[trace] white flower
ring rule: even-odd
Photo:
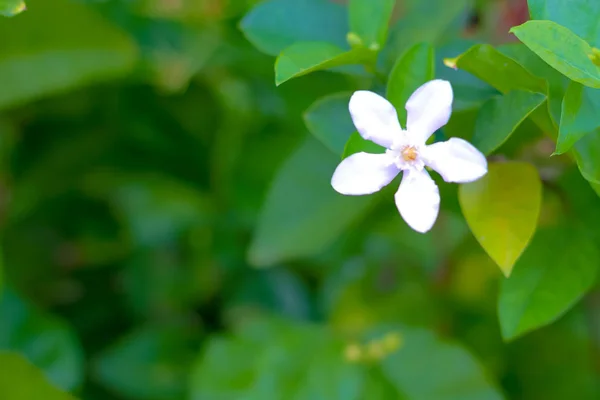
[[[381,96],[369,91],[356,91],[351,98],[349,108],[354,124],[362,137],[387,148],[384,154],[357,153],[348,157],[341,162],[333,174],[331,184],[338,193],[349,195],[364,195],[376,192],[388,184],[402,171],[403,175],[400,186],[395,196],[395,202],[400,214],[410,227],[419,232],[424,233],[430,230],[435,222],[439,211],[440,198],[438,188],[425,168],[425,165],[438,172],[446,182],[465,183],[475,181],[487,173],[487,162],[485,156],[467,141],[459,138],[452,138],[447,141],[426,145],[426,141],[434,132],[447,123],[450,117],[453,94],[450,83],[442,80],[433,80],[423,85],[414,92],[406,103],[407,117],[407,131],[401,128],[394,106]]]

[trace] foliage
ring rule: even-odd
[[[382,399],[600,399],[597,277],[600,257],[600,4],[597,0],[462,1],[432,0],[179,0],[26,0],[0,0],[0,218],[2,261],[0,271],[0,398],[4,400],[57,399],[239,400],[244,399]],[[442,197],[440,216],[432,231],[422,236],[403,222],[392,200],[396,184],[371,197],[344,197],[332,190],[330,179],[339,160],[357,152],[382,153],[384,149],[360,137],[347,110],[350,97],[355,90],[371,90],[387,97],[396,108],[401,125],[406,127],[405,103],[414,90],[431,79],[449,80],[454,91],[453,118],[429,140],[437,142],[456,137],[468,140],[488,157],[489,173],[480,180],[456,187],[436,178]]]

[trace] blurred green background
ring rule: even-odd
[[[441,186],[445,207],[432,233],[423,236],[410,230],[396,213],[391,195],[382,200],[331,198],[329,179],[339,159],[309,135],[302,116],[312,103],[324,95],[361,88],[361,79],[322,71],[275,88],[272,56],[262,54],[251,45],[239,29],[240,21],[257,0],[30,0],[24,13],[0,20],[0,222],[3,258],[0,282],[0,349],[21,354],[44,373],[36,378],[7,352],[0,360],[0,392],[2,400],[69,398],[66,391],[81,399],[306,400],[353,399],[600,399],[598,352],[600,343],[599,292],[593,293],[554,324],[506,344],[502,339],[495,304],[501,273],[471,235],[458,206],[455,184]],[[399,1],[394,20],[405,21],[406,37],[435,41],[442,56],[454,56],[467,48],[464,41],[508,42],[508,28],[527,19],[526,1],[476,1],[452,8],[449,1]],[[513,153],[541,163],[542,174],[561,172],[569,192],[597,207],[598,199],[568,159],[539,160],[542,141],[534,145],[515,143]],[[541,224],[557,218],[562,191],[546,192]],[[265,202],[283,203],[291,206],[274,217],[262,215]],[[467,108],[452,119],[460,126],[474,119]],[[310,218],[293,212],[303,205],[320,207]],[[10,384],[49,391],[27,395]],[[319,192],[303,193],[305,184],[320,181]],[[365,209],[356,219],[343,213],[354,208]],[[274,180],[279,192],[266,196]],[[42,385],[45,378],[61,391]],[[491,91],[482,83],[479,92]]]

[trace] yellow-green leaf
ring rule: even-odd
[[[519,162],[493,163],[489,165],[488,174],[478,181],[460,186],[459,192],[459,200],[463,213],[470,228],[477,240],[506,276],[509,276],[515,263],[527,246],[536,229],[542,198],[542,188],[541,181],[536,169],[530,164]]]
[[[4,16],[9,17],[16,15],[22,12],[26,9],[26,3],[22,0],[0,0],[0,15]]]
[[[0,398],[4,400],[75,400],[75,398],[68,394],[51,385],[41,370],[38,369],[19,354],[11,352],[0,352]]]

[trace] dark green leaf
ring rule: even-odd
[[[561,117],[556,149],[556,154],[561,154],[567,151],[580,139],[587,134],[594,131],[600,127],[600,120],[598,117],[600,114],[600,90],[586,87],[576,82],[571,82],[566,92],[563,100]]]
[[[338,46],[345,46],[348,29],[348,24],[346,10],[342,6],[326,0],[268,0],[256,6],[245,16],[240,25],[242,30],[250,42],[260,50],[265,53],[276,56],[285,48],[297,42],[316,41],[322,41],[329,42]]]
[[[570,79],[590,87],[600,88],[600,66],[594,64],[590,58],[593,54],[591,45],[568,29],[552,21],[542,21],[534,20],[512,28],[511,31],[528,47],[547,63]]]
[[[283,50],[276,60],[275,67],[275,79],[276,85],[280,85],[290,79],[304,75],[312,72],[346,65],[359,64],[369,58],[370,52],[367,50],[359,48],[347,51],[340,48],[335,45],[324,42],[298,42]]]
[[[386,42],[389,22],[396,0],[350,0],[349,5],[349,14],[350,28],[351,32],[359,37],[363,46],[374,50],[378,50],[382,48]]]
[[[0,299],[0,350],[8,350],[20,352],[34,364],[43,371],[52,383],[65,390],[73,390],[81,384],[83,379],[83,354],[76,337],[63,322],[51,316],[45,315],[40,313],[24,302],[11,290],[5,289]]]
[[[348,109],[351,93],[339,93],[327,96],[316,101],[304,114],[304,120],[309,131],[327,147],[337,155],[342,155],[346,144],[351,134],[355,129]]]
[[[347,142],[344,148],[342,159],[347,157],[353,154],[361,152],[372,153],[376,153],[380,154],[385,153],[386,149],[381,146],[374,143],[368,140],[363,139],[361,135],[357,132],[354,132],[350,137]]]
[[[82,4],[61,0],[50,2],[42,0],[30,1],[30,10],[17,18],[2,21],[0,28],[0,37],[11,39],[3,41],[0,54],[0,108],[10,106],[85,84],[122,75],[130,71],[136,56],[136,50],[129,38],[117,28],[109,24]]]
[[[337,157],[311,137],[286,161],[276,176],[266,200],[248,254],[249,259],[254,265],[265,266],[293,258],[313,255],[323,250],[354,222],[366,213],[371,203],[372,197],[349,197],[338,194],[331,188],[330,179],[339,161]]]
[[[551,20],[569,29],[582,38],[587,41],[593,46],[600,47],[600,20],[597,15],[600,15],[600,2],[593,0],[528,0],[528,3],[531,19],[540,20]]]
[[[20,355],[16,353],[0,351],[0,397],[4,400],[74,400],[75,398],[51,385],[44,374]]]
[[[542,229],[537,232],[531,244],[516,264],[511,277],[503,282],[498,302],[498,310],[503,338],[513,339],[525,333],[550,323],[562,315],[593,286],[600,261],[600,254],[597,246],[591,239],[585,230],[575,225],[563,225],[557,227]]]
[[[435,59],[434,50],[432,46],[426,43],[416,44],[399,58],[391,72],[388,81],[386,97],[396,108],[401,125],[406,127],[406,112],[405,105],[411,94],[422,85],[435,78]]]
[[[472,140],[472,144],[485,154],[490,154],[504,143],[512,134],[515,130],[531,113],[545,101],[546,97],[541,94],[516,90],[492,99],[485,103],[478,113],[474,134]]]
[[[542,200],[542,185],[538,172],[532,165],[520,162],[494,163],[489,165],[488,174],[477,181],[459,186],[459,201],[468,224],[477,240],[506,276],[510,275],[514,265],[527,246],[536,229]]]
[[[0,0],[0,15],[4,16],[9,17],[16,15],[22,12],[26,9],[26,3],[22,0]]]

